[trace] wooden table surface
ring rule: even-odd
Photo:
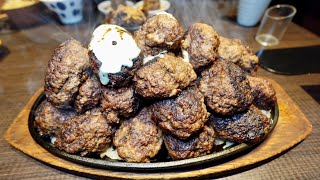
[[[44,76],[48,60],[49,60],[54,48],[61,42],[71,37],[81,40],[86,45],[90,39],[90,35],[101,16],[86,16],[85,20],[82,24],[75,26],[62,26],[55,22],[49,19],[49,24],[26,30],[13,32],[5,34],[0,34],[0,38],[9,49],[11,54],[0,60],[0,133],[2,136],[17,114],[36,90],[44,84]],[[291,97],[310,121],[313,125],[313,133],[304,141],[292,149],[280,156],[270,161],[254,167],[236,172],[232,174],[226,174],[221,178],[232,179],[319,179],[320,175],[319,167],[320,155],[320,105],[307,93],[300,87],[304,85],[320,85],[320,74],[312,74],[289,76],[274,74],[266,71],[260,68],[257,74],[273,79],[279,83]],[[239,26],[229,18],[225,18],[221,10],[221,6],[214,1],[182,1],[171,1],[172,6],[169,11],[173,13],[182,24],[187,27],[194,22],[200,21],[211,24],[220,34],[227,37],[238,38],[257,51],[261,46],[253,39],[258,27],[247,28]],[[0,135],[0,179],[78,179],[83,178],[81,174],[75,175],[64,172],[48,166],[31,158],[12,147]],[[293,23],[291,23],[283,39],[278,46],[272,48],[278,48],[299,47],[313,45],[320,45],[320,38],[314,34]],[[302,63],[307,63],[307,59]]]

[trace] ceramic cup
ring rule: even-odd
[[[83,18],[83,0],[41,0],[48,8],[56,13],[59,17],[60,21],[64,24],[72,24],[80,22]]]
[[[238,9],[237,20],[238,24],[242,25],[243,26],[253,26],[257,24],[261,18],[269,4],[271,0],[240,0],[238,5]]]

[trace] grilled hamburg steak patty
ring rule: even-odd
[[[75,111],[69,110],[65,110],[59,109],[55,107],[50,103],[47,101],[43,101],[38,108],[35,113],[35,117],[34,126],[39,132],[40,135],[49,136],[57,136],[61,131],[62,126],[72,118],[76,115]]]
[[[220,36],[220,45],[218,49],[218,54],[220,58],[226,61],[229,61],[234,63],[241,67],[244,71],[250,74],[254,74],[257,71],[259,59],[258,58],[252,51],[249,47],[244,46],[239,39],[230,39],[223,37]]]
[[[247,111],[237,114],[230,116],[226,116],[210,115],[210,123],[214,128],[216,132],[218,137],[222,139],[233,141],[241,143],[245,142],[254,143],[259,142],[270,130],[271,124],[271,120],[263,114],[259,109],[252,105]]]
[[[116,112],[119,115],[123,117],[129,117],[133,116],[137,112],[139,107],[140,101],[136,95],[135,94],[134,88],[135,87],[131,86],[129,87],[125,87],[117,89],[111,88],[103,88],[103,92],[102,99],[101,103],[103,108],[108,111],[108,110],[112,110]]]
[[[92,74],[91,74],[87,80],[80,86],[78,94],[75,101],[75,108],[77,111],[78,112],[83,112],[90,109],[94,108],[100,101],[101,95],[101,85],[98,79]]]
[[[51,60],[49,60],[47,72],[45,76],[45,93],[48,101],[57,107],[70,107],[74,100],[76,92],[78,91],[79,87],[83,81],[87,78],[86,72],[89,66],[88,50],[81,46],[80,42],[72,39],[67,41],[63,43],[57,48],[55,50],[52,56]]]
[[[112,130],[111,126],[107,122],[105,117],[99,109],[93,109],[85,113],[85,114],[74,117],[74,118],[63,125],[61,133],[57,138],[55,144],[58,148],[72,154],[80,153],[81,157],[92,153],[99,153],[103,151],[106,147],[106,146],[110,145],[112,138]]]
[[[172,15],[168,13],[163,12],[152,16],[148,18],[144,24],[142,25],[141,29],[135,32],[134,36],[140,49],[141,49],[142,53],[145,57],[150,54],[154,55],[155,48],[157,52],[156,54],[163,50],[173,49],[177,47],[183,35],[183,29],[179,23]]]
[[[145,108],[140,111],[138,115],[130,119],[123,122],[118,130],[116,131],[113,142],[117,149],[119,156],[129,162],[150,162],[150,158],[154,157],[160,149],[163,141],[162,138],[162,132],[151,119],[151,115],[150,111],[146,108]]]
[[[276,99],[276,93],[271,83],[267,80],[259,77],[247,76],[247,78],[249,81],[251,89],[252,94],[254,99],[253,101],[256,106],[260,108],[266,109],[270,109],[271,108],[275,105]]]
[[[137,71],[134,77],[135,85],[137,93],[145,98],[156,98],[171,97],[175,95],[190,84],[190,83],[196,79],[196,74],[193,69],[191,65],[183,60],[183,59],[170,54],[165,54],[165,55],[147,63]]]
[[[175,99],[170,99],[157,102],[153,105],[152,104],[152,109],[153,113],[152,117],[158,124],[163,130],[165,132],[173,135],[179,138],[184,139],[188,138],[194,134],[202,128],[207,120],[208,120],[209,114],[206,109],[204,102],[204,97],[200,92],[197,87],[190,87],[180,93]]]
[[[184,58],[185,59],[189,61],[195,70],[197,70],[202,67],[206,66],[213,62],[215,59],[216,61],[218,47],[220,43],[219,36],[215,30],[210,26],[206,24],[200,23],[196,23],[189,27],[189,28],[186,34],[181,42],[181,47]]]
[[[190,139],[186,140],[182,140],[177,138],[170,135],[165,135],[164,138],[165,145],[169,153],[170,157],[176,160],[182,159],[193,158],[209,154],[214,150],[215,131],[211,128],[213,127],[205,126],[204,126],[203,130],[198,134]]]
[[[90,66],[102,84],[108,87],[112,87],[117,88],[126,86],[130,83],[135,70],[140,66],[141,66],[142,58],[139,57],[141,51],[138,46],[136,42],[132,36],[128,31],[121,27],[116,25],[108,24],[104,24],[99,26],[94,30],[89,47]]]
[[[205,70],[201,73],[200,87],[199,87],[205,98],[207,105],[215,112],[224,115],[229,115],[246,110],[251,104],[253,99],[251,93],[251,89],[248,81],[243,71],[236,65],[230,62],[226,61],[216,60],[213,64],[209,69]]]

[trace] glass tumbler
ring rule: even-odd
[[[277,45],[283,36],[289,24],[296,13],[296,8],[293,6],[284,4],[280,4],[271,7],[267,9],[262,20],[259,28],[255,38],[257,42],[264,46],[272,46]]]

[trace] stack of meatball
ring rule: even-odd
[[[114,146],[119,156],[124,160],[130,162],[150,162],[158,153],[161,148],[166,148],[170,157],[174,160],[197,157],[213,153],[216,149],[214,142],[216,138],[241,143],[255,143],[261,140],[270,130],[271,120],[261,113],[260,109],[271,109],[275,105],[276,99],[275,92],[269,81],[255,76],[258,63],[258,59],[249,48],[243,45],[239,40],[220,37],[215,30],[207,24],[195,23],[185,32],[179,23],[171,14],[161,13],[150,17],[134,35],[136,42],[141,50],[139,57],[131,68],[123,67],[119,73],[109,74],[110,82],[106,85],[102,85],[99,81],[99,60],[76,40],[70,40],[63,43],[54,52],[52,58],[49,62],[45,82],[45,94],[47,98],[38,108],[34,124],[41,136],[55,137],[53,142],[56,147],[71,154],[79,154],[83,157],[102,153],[109,147]]]

